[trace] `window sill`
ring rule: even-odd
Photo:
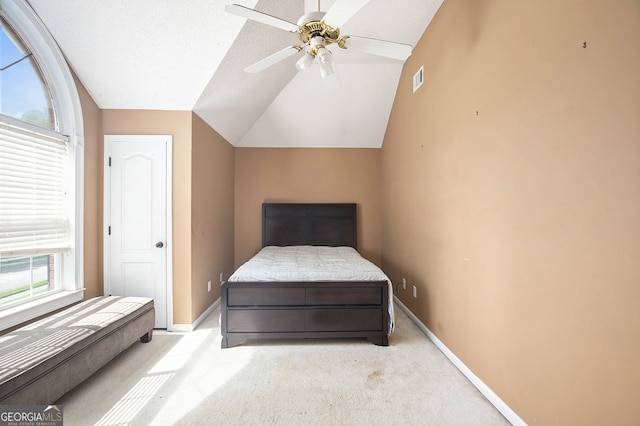
[[[64,307],[83,300],[84,294],[84,289],[79,290],[65,291],[59,292],[50,296],[45,297],[0,311],[0,331],[13,327]]]

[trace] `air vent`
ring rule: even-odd
[[[413,75],[413,92],[415,93],[418,89],[423,83],[424,79],[424,68],[425,67],[421,66],[417,73]]]

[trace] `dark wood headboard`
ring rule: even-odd
[[[349,246],[357,249],[357,235],[356,204],[306,204],[264,203],[262,209],[262,246],[320,245],[325,246]]]

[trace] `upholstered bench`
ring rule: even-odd
[[[151,340],[155,319],[153,300],[147,298],[110,296],[93,298],[4,335],[0,336],[0,404],[53,404],[56,400],[90,376],[138,339],[145,343]]]

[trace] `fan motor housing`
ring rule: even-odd
[[[298,34],[299,39],[305,44],[309,42],[313,37],[320,36],[324,38],[328,44],[337,42],[340,36],[340,29],[335,29],[326,24],[322,20],[326,12],[318,12],[311,12],[304,15],[299,19],[297,23],[299,27]]]

